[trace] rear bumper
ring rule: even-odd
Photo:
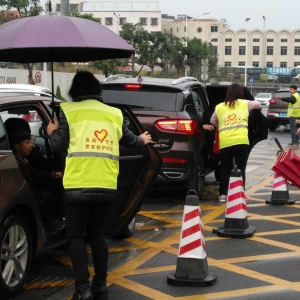
[[[277,123],[279,125],[285,125],[289,124],[289,117],[285,116],[286,117],[280,117],[279,114],[275,114],[277,115],[267,115],[267,119],[269,123]]]

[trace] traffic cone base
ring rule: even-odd
[[[225,217],[225,221],[224,226],[217,229],[213,229],[213,233],[214,233],[221,237],[244,238],[251,237],[256,231],[256,229],[248,224],[247,216],[247,212],[246,197],[244,193],[244,187],[240,169],[235,169],[231,171],[231,172],[226,205]]]
[[[214,284],[217,278],[217,275],[210,275],[208,271],[208,266],[206,254],[206,250],[202,220],[201,210],[199,204],[199,198],[195,190],[190,190],[187,195],[183,213],[183,221],[181,231],[178,253],[176,271],[168,275],[167,280],[169,284],[181,286],[205,286]]]
[[[287,183],[286,179],[279,175],[275,173],[274,175],[274,179],[272,191],[271,199],[267,199],[265,203],[267,204],[278,205],[291,205],[295,203],[295,199],[290,199]]]
[[[200,259],[178,258],[177,263],[177,267],[176,271],[168,275],[167,280],[168,284],[183,286],[203,286],[212,285],[217,281],[217,277],[214,273],[213,275],[209,274],[208,269],[207,259]]]

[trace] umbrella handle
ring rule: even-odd
[[[270,138],[272,139],[270,140],[274,139],[276,143],[281,151],[277,151],[279,152],[283,152],[284,150],[281,145],[277,138]]]

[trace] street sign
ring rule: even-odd
[[[207,69],[208,71],[208,66],[206,65],[202,65],[201,70],[202,73],[206,73]]]
[[[208,78],[208,74],[206,73],[202,73],[201,76],[202,81],[203,80],[207,80]]]
[[[201,63],[204,64],[208,64],[209,60],[208,62],[208,59],[201,59]]]
[[[254,83],[254,77],[249,77],[249,83]]]

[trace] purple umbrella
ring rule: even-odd
[[[53,62],[84,62],[116,58],[128,58],[134,53],[135,49],[119,36],[109,29],[97,22],[81,18],[61,16],[59,15],[41,15],[39,16],[22,18],[5,23],[0,26],[0,61],[16,62],[21,63],[48,62],[52,62],[52,94],[54,91],[53,68]]]

